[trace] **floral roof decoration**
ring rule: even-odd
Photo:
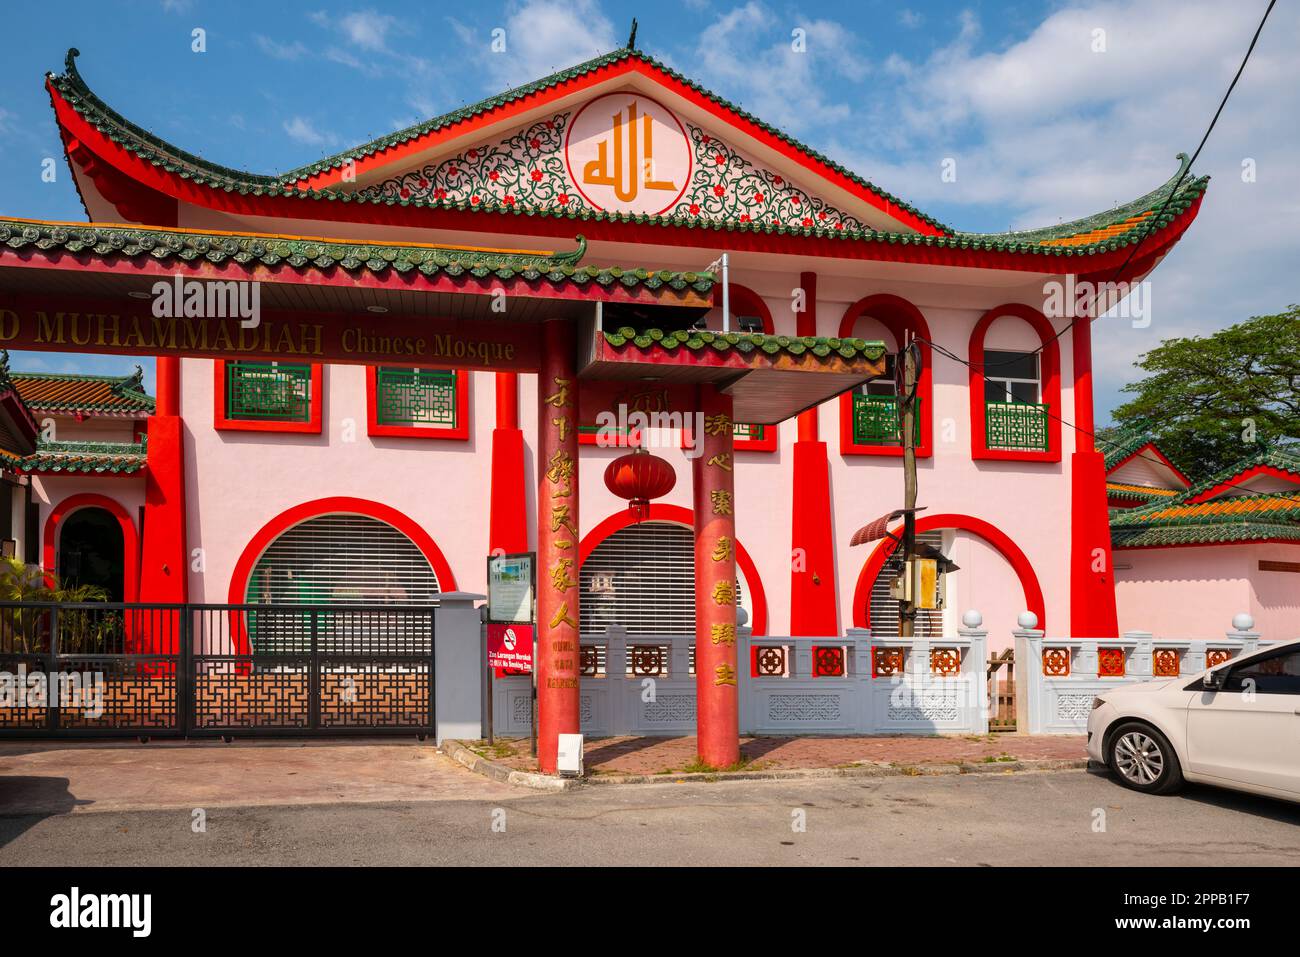
[[[135,156],[193,184],[240,195],[290,198],[299,200],[368,203],[609,222],[838,239],[842,241],[922,246],[942,249],[1071,257],[1117,251],[1167,227],[1202,197],[1209,178],[1191,176],[1183,157],[1179,172],[1159,188],[1123,206],[1065,224],[1040,229],[995,233],[958,232],[948,227],[637,50],[625,47],[552,75],[278,176],[253,174],[217,165],[171,145],[115,113],[90,90],[76,68],[76,50],[69,51],[64,74],[47,76],[49,88],[109,140]],[[834,216],[830,207],[817,208],[812,215],[792,216],[790,209],[770,218],[744,210],[722,223],[689,213],[690,204],[704,208],[694,193],[684,212],[680,206],[665,215],[595,211],[560,201],[526,210],[514,193],[479,200],[437,195],[438,186],[430,186],[431,196],[420,196],[404,173],[400,183],[387,181],[378,189],[354,193],[332,188],[306,188],[306,179],[370,156],[624,61],[631,61],[695,92],[896,208],[922,223],[922,232],[874,230],[852,220]],[[412,182],[433,180],[421,169]]]
[[[43,250],[59,249],[103,257],[151,257],[162,262],[203,260],[217,264],[229,260],[245,265],[256,262],[269,266],[284,263],[298,270],[341,269],[351,273],[418,272],[427,276],[443,275],[506,280],[516,277],[558,285],[596,283],[603,286],[618,284],[630,287],[689,289],[705,294],[711,291],[715,276],[708,272],[677,272],[579,264],[586,251],[586,240],[579,234],[575,250],[558,253],[541,253],[421,244],[362,243],[322,238],[226,233],[200,230],[95,224],[54,223],[0,218],[0,244],[16,250],[31,246]]]
[[[682,349],[697,351],[710,349],[722,352],[733,350],[748,353],[757,351],[770,355],[783,353],[796,356],[807,354],[825,358],[834,354],[846,359],[862,357],[875,361],[886,353],[884,342],[851,338],[799,337],[778,336],[754,333],[725,333],[694,329],[667,331],[652,328],[639,332],[629,326],[615,331],[604,331],[604,339],[614,348],[630,345],[643,349],[662,348],[671,351]]]

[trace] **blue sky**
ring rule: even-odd
[[[622,45],[634,14],[640,19],[638,46],[957,228],[989,230],[1042,225],[1098,211],[1141,194],[1172,174],[1175,152],[1194,149],[1267,4],[1172,0],[1119,3],[774,2],[523,0],[457,5],[316,2],[275,4],[208,0],[65,0],[58,4],[6,7],[0,46],[7,67],[0,81],[0,213],[31,217],[84,219],[57,137],[42,79],[75,44],[84,74],[111,106],[177,145],[226,165],[277,173]],[[1300,200],[1292,167],[1300,136],[1284,118],[1300,115],[1300,68],[1289,54],[1300,40],[1300,15],[1283,3],[1275,14],[1197,170],[1214,176],[1200,220],[1153,278],[1150,329],[1111,319],[1096,329],[1099,418],[1104,421],[1138,354],[1170,336],[1200,334],[1299,300],[1292,278],[1300,248]],[[129,371],[136,359],[27,354],[14,356],[14,367],[82,371]],[[792,56],[789,40],[794,29],[806,31],[807,54]],[[42,183],[41,161],[55,156],[59,179]],[[957,182],[943,182],[939,169],[946,158],[957,160]],[[492,30],[505,30],[506,52],[491,52]],[[206,53],[190,50],[195,28],[206,31]],[[1256,177],[1241,175],[1248,160]]]

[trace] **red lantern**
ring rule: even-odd
[[[643,521],[648,514],[650,500],[664,496],[673,489],[676,479],[674,470],[666,461],[645,451],[640,447],[614,460],[606,468],[604,479],[607,488],[618,497],[629,500],[629,507],[636,522]]]

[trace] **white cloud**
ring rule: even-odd
[[[306,46],[300,41],[296,41],[286,44],[280,43],[262,34],[255,34],[254,40],[259,49],[264,53],[274,58],[289,61],[299,60],[310,52]]]
[[[895,80],[854,106],[854,127],[824,127],[818,140],[827,151],[882,187],[932,210],[937,203],[955,227],[997,229],[1044,226],[1105,210],[1151,190],[1174,173],[1176,151],[1193,152],[1243,56],[1266,5],[1265,0],[1229,6],[1207,0],[1144,0],[1123,5],[1107,2],[1073,4],[1050,15],[1023,39],[995,52],[977,51],[980,23],[968,16],[955,39],[924,58],[886,60],[885,71]],[[1279,311],[1298,298],[1292,277],[1300,252],[1300,198],[1294,189],[1294,157],[1300,149],[1300,133],[1291,118],[1300,114],[1300,65],[1290,53],[1300,39],[1300,12],[1278,7],[1194,171],[1214,176],[1196,223],[1152,277],[1152,323],[1143,330],[1122,319],[1101,319],[1093,335],[1100,421],[1117,402],[1119,387],[1137,376],[1131,362],[1164,338],[1210,332],[1257,314]],[[957,182],[942,183],[939,166],[945,156],[957,159]],[[1257,163],[1257,182],[1242,182],[1242,161],[1249,157]],[[793,100],[789,110],[805,113],[818,105],[815,92],[808,103]],[[1105,31],[1105,52],[1092,52],[1098,29]]]
[[[364,50],[382,52],[388,49],[387,37],[397,22],[396,18],[390,15],[377,13],[373,10],[365,10],[346,15],[339,22],[339,26],[350,42]]]
[[[504,30],[505,50],[498,53],[492,49],[494,25],[473,29],[452,20],[452,26],[466,48],[465,52],[470,61],[487,71],[498,88],[512,87],[538,79],[617,48],[625,42],[625,37],[618,37],[611,21],[605,17],[593,0],[526,0],[508,5],[505,21],[498,26]]]
[[[283,123],[284,130],[294,141],[311,146],[326,146],[334,142],[336,138],[333,134],[318,130],[310,119],[300,116],[295,116]]]

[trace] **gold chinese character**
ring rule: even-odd
[[[561,624],[565,624],[577,630],[578,625],[569,615],[567,602],[563,602],[557,610],[550,622],[550,628],[558,628]]]
[[[714,515],[732,515],[732,492],[724,490],[710,490],[710,496]]]
[[[550,420],[557,427],[558,439],[562,442],[566,440],[571,425],[569,420],[566,416],[561,416]]]
[[[732,554],[732,544],[731,539],[727,536],[720,536],[716,544],[711,557],[714,562],[723,561],[731,558]]]
[[[551,516],[550,531],[555,532],[564,527],[574,535],[578,534],[570,515],[570,504],[564,503],[551,507]]]
[[[573,564],[572,559],[561,558],[556,565],[550,572],[552,582],[557,591],[562,593],[579,584],[570,577],[568,573]]]
[[[728,580],[723,580],[715,583],[712,593],[712,597],[716,604],[723,605],[728,605],[734,603],[734,585],[732,581]]]
[[[558,387],[558,391],[544,399],[542,403],[551,405],[557,408],[567,407],[570,401],[569,388],[570,380],[563,378],[555,377],[553,380]]]
[[[558,540],[558,539],[552,542],[553,547],[565,550],[573,548],[573,542],[569,540]]]
[[[719,644],[734,645],[736,640],[736,625],[733,623],[715,623],[711,625],[711,637],[713,645]]]
[[[705,416],[704,421],[704,426],[706,434],[713,436],[718,436],[728,434],[732,431],[732,422],[730,417],[725,413],[719,413],[712,416]]]
[[[718,453],[707,460],[706,464],[711,465],[715,465],[729,472],[733,471],[731,463],[731,457],[730,453]]]
[[[715,667],[715,686],[728,685],[736,685],[736,674],[735,669],[730,665],[725,663]]]
[[[549,460],[546,475],[547,479],[554,485],[561,486],[564,490],[553,493],[553,497],[571,494],[571,481],[574,471],[574,464],[572,456],[563,449],[556,451]]]

